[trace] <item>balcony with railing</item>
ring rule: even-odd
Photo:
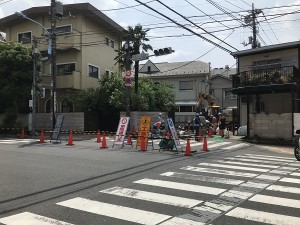
[[[233,89],[238,89],[256,87],[254,88],[260,87],[262,88],[268,86],[269,89],[271,85],[272,86],[277,87],[281,85],[282,86],[287,86],[287,85],[300,82],[300,76],[299,71],[296,67],[293,66],[273,68],[254,70],[248,71],[244,71],[239,74],[233,76]]]

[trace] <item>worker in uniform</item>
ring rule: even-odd
[[[199,133],[200,127],[201,121],[200,123],[199,113],[196,113],[196,115],[194,121],[195,136],[195,141],[199,141]]]

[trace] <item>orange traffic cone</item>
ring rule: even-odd
[[[207,142],[206,136],[204,136],[203,147],[203,151],[208,151]]]
[[[146,151],[146,147],[145,138],[143,135],[141,138],[141,142],[140,151]]]
[[[189,136],[187,139],[187,143],[186,147],[185,156],[192,156],[191,150]]]
[[[104,132],[102,140],[102,144],[100,148],[104,149],[102,148],[108,148],[106,143],[106,139],[105,134]]]
[[[40,136],[40,141],[39,139],[38,143],[45,143],[44,138],[44,132],[42,129]]]
[[[101,138],[100,131],[98,129],[97,138],[96,142],[99,143],[101,142]]]
[[[222,128],[221,130],[219,127],[219,136],[223,136]]]
[[[69,143],[65,144],[70,146],[74,145],[73,142],[73,135],[72,130],[71,128],[68,140],[68,142]]]
[[[25,138],[25,134],[24,129],[23,127],[21,133],[21,138],[24,139]]]

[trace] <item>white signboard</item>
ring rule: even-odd
[[[130,117],[121,117],[119,123],[116,135],[114,140],[114,144],[118,144],[123,145],[124,140],[126,133],[129,122]]]

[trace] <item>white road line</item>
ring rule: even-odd
[[[256,177],[258,179],[267,180],[276,181],[280,179],[282,177],[278,176],[272,175],[263,174]]]
[[[291,187],[276,185],[272,185],[267,188],[265,189],[269,190],[283,192],[298,194],[300,194],[300,188]]]
[[[267,187],[268,186],[270,185],[267,183],[261,183],[249,181],[247,182],[240,185],[240,186],[244,187],[248,187],[262,189]]]
[[[245,158],[258,159],[263,160],[261,159],[266,160],[272,161],[283,162],[292,162],[296,160],[288,159],[290,160],[284,159],[278,159],[265,157],[259,156],[252,156],[240,155],[242,156],[237,156],[235,157],[241,158]]]
[[[75,209],[96,214],[110,217],[124,220],[132,222],[137,223],[148,225],[154,225],[159,223],[167,219],[171,218],[171,216],[162,214],[155,213],[147,211],[126,207],[100,202],[78,197],[72,199],[57,203],[55,204]]]
[[[210,168],[204,168],[196,167],[186,166],[188,167],[184,167],[180,169],[185,170],[199,172],[211,173],[218,174],[227,175],[231,176],[248,177],[252,178],[258,176],[258,174],[252,173],[239,172],[227,170],[222,170]]]
[[[175,217],[167,221],[160,224],[161,225],[205,225],[206,223],[199,222],[185,219],[177,217]]]
[[[203,142],[190,142],[190,146],[193,147],[198,146],[202,146],[203,144]],[[207,141],[208,146],[210,143],[213,143],[213,141]],[[185,144],[186,146],[186,143]]]
[[[209,163],[200,163],[196,165],[203,166],[208,166],[222,168],[236,169],[241,170],[245,170],[259,172],[267,172],[270,170],[268,169],[264,169],[249,167],[234,166],[228,165],[217,164]]]
[[[230,157],[225,158],[225,159],[234,160],[242,161],[247,162],[255,162],[265,164],[281,165],[285,164],[282,162],[277,162],[262,160],[253,159],[245,158],[239,158],[242,156],[235,156],[234,158]]]
[[[216,160],[213,161],[216,162],[224,164],[233,164],[238,165],[253,166],[267,168],[277,168],[280,166],[273,165],[275,166],[271,165],[266,165],[251,163],[238,162],[234,161],[217,160]]]
[[[253,156],[266,157],[270,158],[283,159],[290,160],[294,160],[294,158],[292,157],[282,157],[276,156],[264,155],[250,154],[244,154],[246,155]]]
[[[288,207],[299,208],[300,210],[300,200],[298,200],[283,198],[270,196],[257,194],[258,195],[256,195],[249,199],[249,201],[257,202],[262,203],[276,205]]]
[[[234,145],[222,148],[221,149],[225,150],[234,149],[242,147],[247,147],[251,145],[244,143],[240,143],[235,145]]]
[[[222,204],[220,202],[220,204],[212,202],[205,202],[204,205],[203,205],[199,207],[195,207],[192,209],[197,210],[204,211],[206,212],[217,213],[219,214],[225,211],[231,210],[230,209],[234,206]]]
[[[300,184],[300,179],[288,178],[283,178],[279,180],[282,182],[295,183]]]
[[[292,176],[300,176],[300,173],[295,172],[293,173],[289,174]]]
[[[207,145],[208,149],[213,148],[215,148],[221,146],[230,144],[232,142],[221,142],[219,143],[209,145],[211,144],[209,144]]]
[[[223,193],[219,196],[231,197],[232,198],[247,199],[251,196],[253,195],[253,193],[247,192],[236,191],[234,190],[230,190],[228,191]]]
[[[300,218],[296,217],[289,216],[271,213],[254,210],[238,207],[237,207],[232,210],[226,214],[228,216],[243,219],[259,222],[266,224],[279,225],[277,224],[284,225],[291,225],[300,224]]]
[[[181,183],[168,181],[149,179],[145,178],[137,181],[132,182],[135,183],[137,183],[147,185],[155,186],[173,189],[187,191],[199,193],[202,193],[214,195],[218,195],[224,192],[227,189],[223,189],[205,186],[196,185]]]
[[[6,225],[72,225],[72,224],[61,221],[46,217],[35,214],[28,212],[25,212],[2,218],[0,218],[0,223],[2,223]]]
[[[219,183],[233,185],[238,185],[244,182],[243,180],[230,179],[226,178],[217,177],[198,175],[183,173],[171,172],[167,172],[159,175],[163,176],[172,177],[183,179],[188,179],[201,181]]]
[[[182,207],[191,208],[203,202],[201,201],[187,198],[179,197],[151,192],[142,191],[138,190],[119,187],[114,187],[112,188],[100,191],[101,193],[105,193],[119,196],[131,198],[148,201],[164,204]]]

